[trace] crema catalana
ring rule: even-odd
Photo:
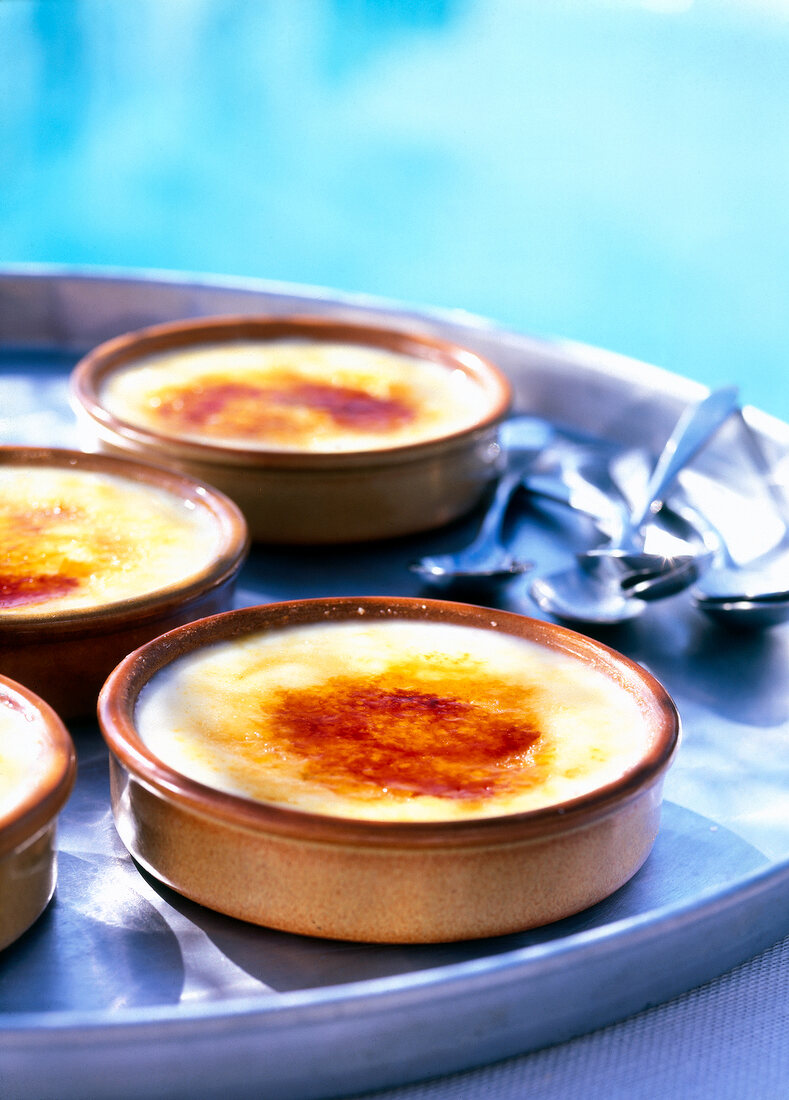
[[[8,817],[24,803],[49,773],[52,765],[50,740],[44,720],[33,709],[20,707],[14,695],[10,694],[0,685],[0,821]]]
[[[326,815],[390,821],[432,821],[509,814],[564,802],[613,782],[640,760],[651,742],[647,721],[634,698],[611,678],[576,657],[495,630],[408,620],[369,621],[354,621],[290,627],[217,643],[185,655],[155,674],[142,691],[134,716],[139,735],[154,755],[182,774],[217,789],[257,800]]]
[[[106,473],[77,468],[8,466],[0,468],[0,542],[4,548],[0,571],[0,613],[4,618],[90,609],[145,594],[179,583],[205,567],[218,550],[220,534],[207,509],[153,486]]]
[[[100,391],[103,404],[110,413],[129,424],[179,439],[236,448],[320,453],[374,450],[423,442],[467,429],[477,421],[485,396],[480,385],[463,371],[433,361],[366,346],[294,340],[225,342],[156,353],[118,368],[107,377]]]

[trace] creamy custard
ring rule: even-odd
[[[219,548],[221,533],[207,510],[157,487],[105,473],[75,468],[0,466],[0,613],[3,618],[90,609],[156,591],[200,572],[212,559]]]
[[[186,655],[159,671],[143,689],[134,715],[138,734],[155,756],[181,773],[218,790],[327,815],[390,821],[429,821],[484,817],[535,809],[572,799],[614,781],[641,759],[651,742],[647,721],[634,698],[613,680],[575,657],[506,634],[465,626],[402,620],[367,621],[357,621],[292,627],[217,643]]]
[[[15,696],[0,686],[0,823],[18,809],[46,777],[51,769],[51,741],[43,718],[31,708],[22,706]]]
[[[374,450],[417,443],[467,429],[477,421],[487,399],[481,385],[463,371],[424,359],[365,346],[296,340],[227,342],[154,354],[119,369],[107,377],[100,394],[107,411],[128,423],[176,438],[228,447],[321,453]]]

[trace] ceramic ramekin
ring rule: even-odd
[[[498,470],[497,426],[510,407],[511,389],[506,377],[492,364],[472,351],[441,340],[407,332],[313,318],[221,317],[160,325],[114,338],[94,349],[76,366],[72,378],[73,404],[92,448],[133,455],[186,472],[218,487],[239,504],[247,519],[253,539],[275,543],[324,544],[371,540],[413,533],[441,526],[473,508]],[[183,440],[119,418],[106,408],[103,390],[112,373],[148,355],[241,341],[295,340],[356,345],[409,356],[461,372],[479,387],[478,410],[470,426],[412,444],[377,449],[314,453],[231,447]]]
[[[61,449],[22,447],[1,447],[0,467],[65,469],[110,474],[138,487],[164,492],[180,505],[202,516],[216,529],[215,552],[197,569],[186,569],[179,580],[132,597],[77,609],[46,612],[36,605],[12,615],[0,611],[0,672],[30,687],[66,719],[94,715],[100,686],[121,658],[144,642],[180,624],[226,609],[230,604],[236,579],[249,550],[249,536],[243,516],[234,503],[216,490],[186,476],[125,459]]]
[[[118,833],[135,859],[163,882],[199,903],[247,921],[297,933],[368,942],[438,942],[503,934],[551,922],[594,904],[624,884],[646,860],[658,830],[663,779],[679,740],[679,718],[669,695],[643,668],[591,639],[555,625],[489,609],[440,601],[374,597],[295,601],[230,612],[173,631],[128,656],[110,676],[100,695],[100,725],[110,750],[112,802]],[[136,704],[143,688],[174,660],[213,643],[286,626],[354,620],[360,617],[430,620],[504,632],[566,654],[611,676],[635,701],[650,730],[649,749],[620,779],[574,800],[519,814],[433,823],[369,821],[304,812],[221,792],[188,778],[161,762],[142,741],[135,726]]]
[[[55,844],[57,817],[72,790],[76,773],[76,757],[73,743],[61,720],[51,708],[27,688],[0,675],[0,709],[8,708],[23,719],[25,733],[39,742],[35,762],[18,781],[10,805],[4,810],[0,805],[0,949],[9,945],[31,926],[42,913],[54,893],[57,874],[57,856]]]

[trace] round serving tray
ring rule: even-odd
[[[94,723],[70,726],[80,759],[77,787],[60,820],[60,881],[55,900],[35,927],[0,956],[0,1079],[4,1096],[139,1097],[256,1095],[318,1099],[389,1086],[478,1065],[568,1039],[686,991],[743,961],[779,939],[789,927],[789,812],[786,808],[789,632],[782,627],[754,637],[724,634],[679,596],[649,608],[639,621],[593,634],[648,667],[671,691],[683,717],[684,743],[667,783],[663,825],[652,855],[638,875],[613,897],[578,916],[531,933],[451,945],[388,947],[320,941],[247,926],[189,903],[139,871],[118,840],[110,817],[106,752]],[[659,449],[685,404],[701,395],[702,387],[656,368],[592,348],[519,336],[467,315],[413,310],[389,303],[252,281],[28,269],[0,271],[0,441],[75,445],[77,425],[67,401],[67,375],[79,355],[106,338],[151,323],[216,313],[323,313],[334,318],[407,326],[462,341],[500,363],[515,385],[517,408],[550,419],[563,434],[593,437],[608,446]],[[457,546],[475,530],[473,517],[433,535],[328,551],[255,548],[240,578],[237,606],[302,596],[420,593],[407,564],[421,553]],[[556,512],[524,508],[513,537],[543,569],[565,560],[582,533]],[[699,459],[697,476],[730,492],[733,503],[754,501],[746,448],[726,433]],[[789,428],[754,409],[746,413],[769,455],[779,461],[789,452]],[[495,605],[537,616],[524,582],[509,587]]]

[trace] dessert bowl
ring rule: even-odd
[[[242,513],[225,495],[186,476],[129,460],[62,449],[0,447],[0,530],[5,556],[0,568],[0,672],[26,685],[47,701],[64,719],[94,714],[99,689],[114,665],[140,644],[177,625],[228,608],[238,571],[248,552],[248,535]]]
[[[58,715],[29,689],[0,675],[0,950],[13,942],[37,920],[54,894],[57,874],[57,856],[55,844],[57,817],[72,790],[76,773],[76,755],[71,739]]]
[[[249,922],[320,937],[373,942],[440,942],[503,934],[549,923],[590,906],[622,886],[645,862],[658,830],[663,779],[679,742],[679,718],[669,695],[643,668],[595,641],[555,624],[459,603],[387,597],[288,601],[225,613],[173,630],[126,657],[108,678],[99,698],[99,722],[110,751],[112,805],[119,836],[137,862],[170,887],[201,904]]]
[[[511,406],[511,388],[503,373],[476,353],[446,341],[408,332],[314,318],[230,317],[178,321],[129,333],[101,344],[78,363],[72,375],[72,401],[91,448],[128,454],[189,473],[227,493],[244,511],[253,539],[276,543],[321,544],[363,541],[414,533],[443,525],[473,508],[500,467],[496,427]]]

